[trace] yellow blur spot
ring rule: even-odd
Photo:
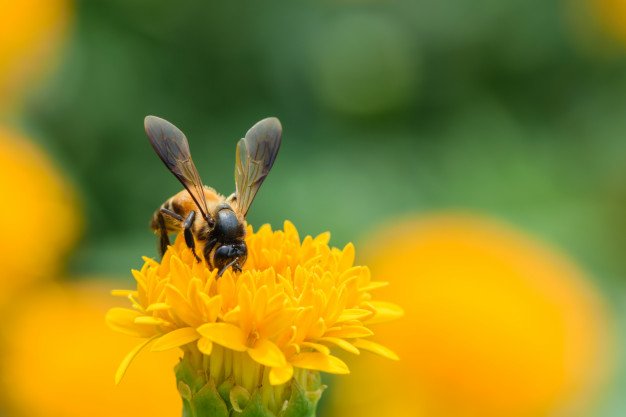
[[[80,285],[69,285],[47,288],[23,301],[18,309],[11,314],[14,319],[6,330],[3,354],[0,360],[0,367],[3,384],[2,390],[8,399],[10,408],[18,415],[34,417],[100,417],[179,416],[183,407],[177,392],[173,369],[181,353],[173,351],[143,356],[137,359],[119,387],[114,384],[115,370],[123,357],[139,340],[111,331],[105,324],[103,316],[116,300],[109,295],[110,285],[89,283]]]
[[[16,293],[34,282],[55,277],[61,267],[64,256],[75,241],[81,224],[81,220],[73,191],[45,155],[25,138],[0,126],[0,166],[2,170],[0,177],[0,229],[6,238],[0,240],[0,307],[10,300]]]
[[[623,0],[589,0],[592,10],[596,15],[601,27],[607,32],[621,42],[626,44],[626,2]]]
[[[12,98],[43,72],[50,67],[61,40],[66,34],[71,16],[72,2],[68,0],[0,0],[0,110],[10,103]]]
[[[609,342],[609,319],[600,296],[589,281],[571,260],[529,237],[496,222],[478,217],[451,214],[406,222],[370,238],[369,255],[363,261],[369,263],[374,275],[390,281],[391,285],[380,291],[384,297],[405,307],[405,318],[376,330],[380,340],[398,352],[401,361],[391,363],[361,356],[350,380],[340,380],[331,390],[333,415],[461,417],[526,417],[564,415],[583,415],[593,401],[593,395],[606,376]]]

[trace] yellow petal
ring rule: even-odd
[[[166,303],[161,303],[163,302],[159,303],[156,303],[149,305],[146,309],[147,312],[160,311],[167,310],[171,308],[171,306]]]
[[[209,299],[206,304],[206,308],[208,313],[208,321],[211,322],[215,321],[217,318],[222,306],[222,295],[217,295]]]
[[[243,331],[238,327],[232,324],[226,323],[207,323],[197,328],[198,333],[210,340],[220,345],[233,350],[242,352],[247,350],[247,347],[245,343],[246,337]]]
[[[314,242],[320,245],[326,245],[329,243],[331,235],[330,236],[330,232],[323,232],[314,238]]]
[[[184,321],[187,325],[191,325],[193,327],[199,324],[199,319],[191,307],[190,303],[178,288],[168,283],[165,287],[165,291],[168,304],[171,305],[173,311],[175,311],[177,316]]]
[[[346,364],[338,358],[331,355],[327,355],[317,352],[304,352],[298,354],[291,358],[290,362],[294,367],[313,370],[317,370],[329,373],[338,374],[348,374],[349,370]]]
[[[372,311],[363,309],[344,309],[337,320],[337,322],[341,322],[353,320],[360,320],[366,317],[373,315]]]
[[[284,231],[287,236],[293,236],[296,238],[293,240],[299,241],[299,235],[297,230],[295,226],[291,221],[287,220],[285,220],[283,224],[283,227]]]
[[[376,323],[385,322],[397,319],[404,315],[404,310],[395,304],[389,302],[377,301],[369,301],[368,304],[373,307],[376,313],[373,317],[367,320],[367,324],[372,324]]]
[[[165,325],[169,324],[168,322],[162,319],[156,317],[150,316],[139,316],[134,319],[134,323],[136,324],[155,325]]]
[[[166,334],[157,339],[151,349],[153,351],[162,351],[178,347],[197,340],[200,336],[194,328],[190,327],[186,327],[177,329]]]
[[[315,350],[326,355],[330,355],[330,349],[326,346],[321,344],[310,342],[303,342],[299,344],[303,347],[307,347]]]
[[[353,265],[355,257],[355,248],[352,243],[348,243],[343,249],[341,258],[339,266],[339,271],[347,270],[349,268]]]
[[[223,320],[226,322],[236,322],[240,320],[240,308],[239,306],[235,306],[235,308],[234,308],[223,315]]]
[[[316,340],[323,341],[334,344],[343,349],[351,353],[358,355],[360,354],[359,350],[352,344],[344,339],[332,337],[323,337]]]
[[[147,326],[135,323],[135,319],[141,316],[143,314],[138,311],[124,308],[119,308],[115,307],[110,309],[107,313],[105,319],[109,327],[113,330],[135,337],[149,337],[153,336],[156,330],[153,326]]]
[[[270,370],[269,379],[271,385],[278,385],[283,384],[287,382],[292,378],[293,374],[293,367],[291,364],[287,364],[286,366],[278,368],[273,368]]]
[[[355,338],[371,336],[374,334],[369,328],[362,326],[344,326],[334,329],[329,329],[324,335],[324,336],[341,338],[346,339],[351,338]]]
[[[198,349],[204,354],[207,355],[211,355],[213,346],[213,342],[212,342],[208,339],[204,337],[202,337],[198,340],[197,345]]]
[[[262,365],[270,367],[284,367],[287,363],[283,353],[278,346],[269,340],[261,339],[256,342],[254,348],[248,348],[248,352],[251,358]]]
[[[371,291],[388,286],[389,284],[388,282],[382,281],[373,281],[362,287],[359,287],[359,291],[363,292],[367,292]]]
[[[396,353],[392,351],[392,350],[372,341],[360,339],[358,339],[353,342],[357,347],[371,352],[392,360],[400,360]]]
[[[119,384],[126,372],[133,359],[137,356],[139,352],[156,338],[158,336],[155,336],[143,342],[137,346],[126,355],[120,364],[116,372],[115,377],[115,385]]]
[[[120,297],[125,297],[132,296],[136,297],[138,294],[136,290],[118,289],[116,289],[111,291],[111,295],[113,296]]]

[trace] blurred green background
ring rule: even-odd
[[[511,220],[562,245],[609,281],[618,283],[626,268],[621,254],[626,243],[626,75],[624,54],[607,55],[580,49],[566,20],[567,4],[554,2],[481,0],[470,5],[462,2],[266,2],[262,4],[134,1],[89,1],[76,3],[76,21],[60,67],[46,86],[31,95],[23,121],[42,138],[80,188],[88,219],[86,233],[72,262],[76,270],[124,273],[132,261],[152,244],[146,221],[159,204],[181,188],[152,152],[143,132],[142,120],[147,113],[162,116],[180,126],[190,139],[193,155],[204,181],[226,194],[233,190],[234,144],[257,119],[276,114],[284,123],[284,144],[279,160],[254,205],[249,221],[254,224],[292,219],[307,234],[330,229],[339,245],[396,215],[419,210],[454,207],[484,210]]]
[[[273,170],[255,200],[247,220],[256,227],[267,222],[278,228],[286,218],[296,223],[302,235],[331,230],[334,246],[357,241],[394,219],[437,210],[468,210],[504,220],[563,249],[591,275],[617,318],[616,343],[621,346],[625,335],[626,219],[626,51],[626,7],[619,1],[459,0],[437,1],[389,1],[227,2],[90,0],[71,3],[72,18],[54,70],[25,94],[18,110],[6,112],[5,122],[18,126],[51,155],[77,190],[85,215],[85,231],[68,260],[68,275],[126,277],[142,255],[156,256],[156,242],[147,225],[153,210],[182,187],[155,156],[143,132],[143,116],[153,114],[170,120],[187,134],[194,159],[205,183],[228,195],[234,190],[233,174],[235,143],[256,120],[277,115],[284,125],[283,146]],[[604,391],[593,416],[609,417],[626,415],[624,347],[613,364],[614,380]]]

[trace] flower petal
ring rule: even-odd
[[[208,339],[206,337],[202,337],[198,340],[197,345],[198,348],[203,354],[207,355],[211,355],[213,346],[213,342],[212,342]]]
[[[170,304],[165,303],[161,302],[160,303],[156,303],[149,305],[146,309],[147,312],[160,311],[167,310],[171,308]]]
[[[207,323],[197,328],[198,333],[210,340],[220,345],[233,350],[242,352],[247,350],[247,347],[245,343],[246,337],[243,331],[238,327],[232,324],[226,323]]]
[[[262,365],[270,367],[284,367],[287,363],[284,355],[278,346],[269,340],[261,339],[256,342],[254,348],[248,348],[248,352],[251,358]]]
[[[293,374],[293,367],[291,364],[287,364],[286,366],[278,368],[271,368],[269,375],[269,380],[271,385],[279,385],[283,384],[287,382],[292,378]]]
[[[368,340],[358,339],[353,342],[356,347],[366,350],[392,360],[399,360],[398,355],[390,349],[379,344]]]
[[[177,329],[166,334],[157,339],[151,349],[151,351],[162,351],[178,347],[192,342],[201,337],[193,327],[185,327]]]
[[[371,306],[376,312],[374,316],[370,319],[366,320],[367,324],[373,324],[378,323],[385,322],[397,319],[404,315],[404,310],[400,307],[395,304],[389,302],[377,301],[369,301],[367,304]]]
[[[385,287],[389,285],[389,283],[384,281],[372,281],[366,285],[358,288],[360,289],[357,289],[361,292],[368,292],[381,288]]]
[[[355,308],[356,309],[344,309],[337,320],[337,322],[341,322],[355,320],[359,320],[373,315],[372,311],[363,309],[359,309]]]
[[[296,355],[291,358],[290,362],[294,367],[306,369],[315,370],[336,374],[349,374],[349,369],[345,363],[338,358],[331,355],[327,355],[317,352],[304,352]]]
[[[345,340],[340,338],[330,337],[323,337],[316,340],[321,341],[322,341],[334,344],[348,352],[358,355],[360,354],[359,350],[351,343]]]
[[[115,377],[115,383],[116,385],[120,383],[127,370],[129,366],[133,360],[140,352],[144,348],[156,338],[157,336],[151,338],[146,340],[137,346],[126,355],[120,364],[116,372]]]
[[[362,326],[353,325],[355,326],[343,326],[339,328],[329,329],[323,336],[342,338],[346,339],[351,338],[355,338],[371,336],[374,334],[369,328]]]
[[[135,319],[143,315],[141,313],[135,310],[115,307],[110,309],[107,313],[105,319],[109,327],[113,330],[135,337],[150,337],[154,335],[156,331],[155,327],[135,323]]]
[[[339,271],[343,271],[349,269],[353,265],[355,257],[355,249],[354,245],[350,242],[343,248],[341,257],[339,265]]]
[[[134,323],[136,324],[153,325],[157,326],[160,325],[168,325],[169,323],[163,319],[151,316],[139,316],[134,319]]]
[[[300,343],[301,348],[302,347],[307,347],[315,350],[326,355],[330,355],[330,350],[327,346],[320,344],[312,342],[304,342]]]
[[[126,297],[132,296],[137,297],[138,293],[136,290],[120,289],[115,289],[111,291],[111,295],[117,297],[123,297],[128,298]]]

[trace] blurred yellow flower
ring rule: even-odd
[[[594,393],[606,375],[610,337],[607,311],[596,290],[571,260],[538,242],[499,223],[478,217],[451,214],[404,222],[372,237],[369,253],[365,258],[375,275],[387,277],[393,285],[380,293],[406,306],[406,315],[401,324],[390,324],[376,333],[387,343],[397,346],[403,363],[357,362],[350,383],[338,379],[331,398],[333,415],[383,416],[476,417],[533,417],[563,415],[571,416],[586,415]],[[401,381],[401,383],[381,383],[381,381]]]
[[[597,18],[601,27],[610,35],[614,37],[621,42],[626,44],[626,2],[623,0],[588,0],[591,6],[591,10]]]
[[[3,353],[1,357],[2,392],[8,401],[10,415],[34,417],[101,417],[174,416],[180,414],[181,402],[175,390],[175,379],[171,372],[177,361],[177,355],[171,352],[139,358],[121,385],[115,386],[110,374],[133,342],[122,335],[112,334],[102,317],[113,302],[109,295],[110,283],[86,282],[81,284],[47,287],[23,300],[11,314],[4,334]],[[147,395],[159,401],[144,401]]]
[[[244,397],[249,398],[262,386],[263,405],[277,413],[288,398],[291,378],[306,386],[311,370],[345,375],[349,371],[347,365],[331,353],[332,346],[357,354],[361,348],[392,359],[398,359],[390,350],[368,339],[373,335],[370,325],[399,317],[403,312],[394,304],[372,300],[371,291],[383,286],[382,282],[372,281],[368,267],[354,265],[355,250],[351,243],[342,250],[328,246],[330,235],[325,233],[314,238],[308,236],[301,242],[296,227],[285,221],[284,231],[273,231],[267,224],[254,233],[249,226],[247,235],[248,259],[241,274],[228,270],[218,279],[215,270],[209,270],[204,262],[197,263],[180,234],[174,245],[170,247],[160,263],[146,257],[141,271],[133,271],[138,290],[115,292],[130,299],[134,309],[115,308],[109,311],[107,318],[112,328],[145,340],[126,357],[117,375],[118,381],[133,357],[143,346],[150,345],[153,352],[183,347],[187,361],[196,369],[202,369],[217,386],[230,380],[235,384],[234,392],[245,392]]]
[[[0,239],[0,271],[0,307],[20,290],[42,277],[55,277],[68,250],[76,239],[81,222],[74,193],[45,155],[25,138],[14,132],[0,126],[0,164],[3,174],[0,178],[0,194],[4,200],[0,207],[0,228],[9,239]]]
[[[12,102],[15,96],[54,62],[54,54],[57,50],[60,42],[66,34],[71,15],[72,4],[71,0],[0,0],[0,110]]]

